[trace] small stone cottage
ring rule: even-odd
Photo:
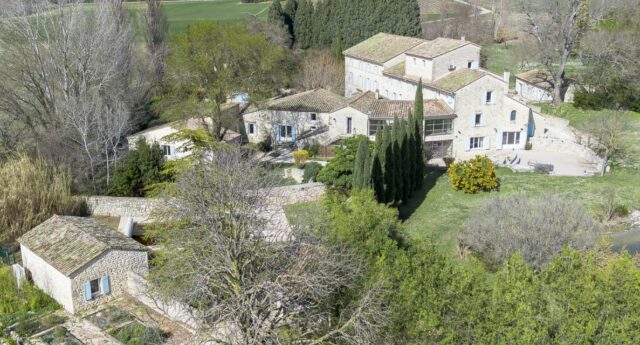
[[[127,289],[128,271],[145,277],[148,273],[148,263],[147,248],[134,240],[122,234],[93,218],[61,216],[55,215],[19,238],[23,265],[26,278],[52,297],[68,311],[74,313],[105,303],[124,293]]]

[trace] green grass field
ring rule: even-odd
[[[259,3],[241,3],[240,0],[214,0],[210,1],[176,2],[164,2],[163,7],[168,19],[171,33],[183,32],[191,23],[199,21],[228,21],[241,20],[249,16],[253,16],[266,20],[268,8],[272,2],[268,1]],[[144,9],[144,4],[137,3],[133,4],[129,4],[130,8],[140,10]]]

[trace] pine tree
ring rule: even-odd
[[[352,185],[354,189],[364,189],[370,187],[370,176],[371,170],[370,163],[369,146],[368,139],[364,138],[360,140],[356,156]]]
[[[281,0],[273,0],[272,4],[269,9],[268,14],[268,22],[280,25],[286,24],[285,21],[285,15],[282,8],[280,1]]]
[[[383,137],[384,147],[384,164],[383,168],[384,172],[385,194],[385,203],[393,203],[395,199],[396,193],[396,181],[395,172],[396,174],[395,162],[396,160],[393,151],[393,146],[392,133],[391,128],[388,127],[384,129]]]

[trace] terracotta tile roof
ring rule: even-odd
[[[262,107],[271,110],[303,112],[308,112],[331,113],[347,106],[347,99],[344,97],[324,89],[316,89],[269,101],[266,106]]]
[[[344,51],[344,55],[380,64],[384,63],[393,58],[422,43],[426,41],[422,39],[395,35],[384,33],[378,33],[370,38]]]
[[[553,90],[553,76],[548,71],[538,70],[540,69],[535,69],[530,71],[524,72],[516,75],[516,78],[524,81],[539,88],[546,90]]]
[[[97,257],[109,250],[140,251],[147,251],[146,247],[92,218],[61,216],[55,215],[49,219],[28,232],[19,239],[19,243],[27,248],[56,269],[65,275],[70,276]]]
[[[432,59],[439,56],[457,49],[473,43],[472,42],[440,37],[433,40],[425,42],[405,52],[410,55],[422,57],[429,59]]]
[[[350,103],[351,107],[367,115],[371,118],[392,118],[396,116],[400,118],[406,118],[410,110],[413,109],[414,101],[405,101],[391,100],[384,98],[377,98],[374,92],[369,91],[364,94]],[[453,110],[445,103],[439,100],[424,100],[424,117],[433,117],[454,116]]]
[[[482,70],[460,69],[460,70],[450,73],[446,75],[439,79],[425,85],[449,92],[456,92],[461,89],[468,85],[485,76],[489,74]]]

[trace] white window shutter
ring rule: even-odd
[[[471,138],[467,138],[465,142],[465,151],[470,151],[471,147]]]
[[[84,294],[84,301],[86,302],[91,300],[92,298],[91,290],[91,286],[89,281],[85,282],[84,282],[83,286]]]
[[[483,126],[486,126],[488,121],[488,117],[486,113],[483,113],[481,118],[481,122]]]
[[[502,132],[498,131],[496,137],[496,148],[498,149],[502,149]]]
[[[471,127],[475,127],[476,125],[475,123],[476,113],[473,113],[471,117]]]
[[[101,285],[102,293],[106,295],[110,293],[110,288],[109,277],[110,276],[106,275],[101,278]]]
[[[483,147],[485,150],[489,150],[490,148],[490,138],[489,136],[485,136],[483,140]]]

